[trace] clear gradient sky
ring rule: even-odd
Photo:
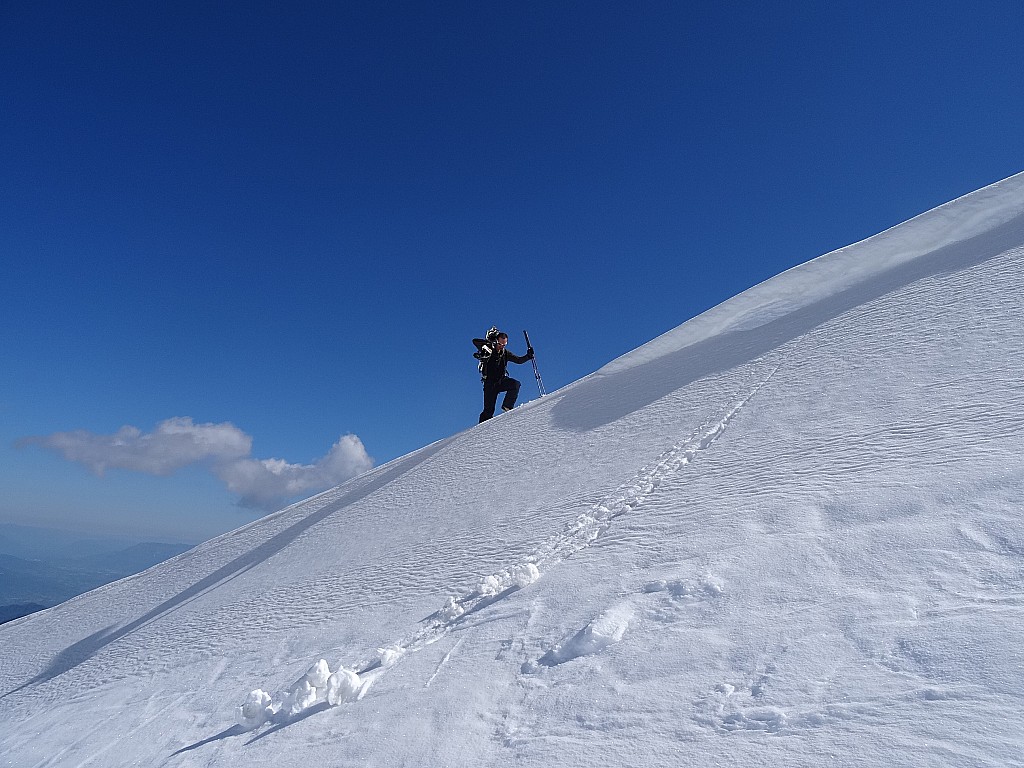
[[[481,407],[471,339],[493,324],[510,331],[512,351],[523,353],[520,330],[529,328],[549,391],[569,383],[749,286],[1024,168],[1023,8],[1019,2],[698,2],[88,3],[15,0],[0,8],[0,521],[193,542],[238,526],[294,497],[472,426]],[[520,367],[526,399],[536,392],[530,368]]]

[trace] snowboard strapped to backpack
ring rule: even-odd
[[[484,339],[473,338],[473,342],[477,349],[472,355],[478,360],[478,369],[481,375],[481,380],[484,381],[484,370],[486,362],[494,352],[494,343],[496,342],[500,332],[496,327],[492,326],[487,332]]]

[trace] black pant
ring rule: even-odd
[[[511,410],[515,404],[521,384],[518,380],[506,376],[501,379],[493,382],[485,381],[483,386],[484,400],[484,409],[480,415],[479,423],[489,419],[494,415],[498,394],[505,391],[502,406],[503,410]]]

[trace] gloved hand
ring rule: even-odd
[[[528,347],[527,352],[527,358],[529,359],[533,359],[534,357],[534,351],[532,347]]]

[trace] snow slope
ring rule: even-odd
[[[1024,522],[1022,279],[1024,275],[1024,174],[937,208],[898,227],[779,275],[555,393],[196,548],[155,568],[0,628],[0,766],[245,766],[254,765],[407,766],[1024,765]]]

